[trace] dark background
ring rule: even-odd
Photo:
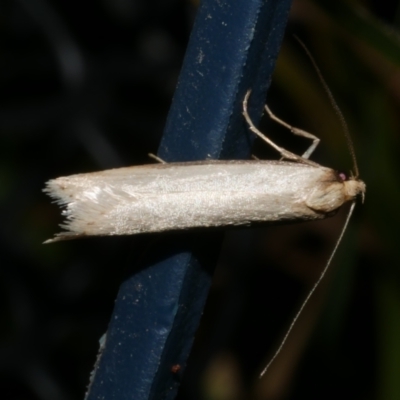
[[[346,172],[352,167],[341,128],[306,56],[290,34],[295,33],[310,47],[347,120],[354,140],[361,176],[368,186],[365,205],[359,205],[328,276],[308,306],[283,351],[263,380],[257,379],[310,286],[315,282],[341,230],[345,213],[323,222],[228,232],[210,296],[182,384],[179,399],[376,399],[400,399],[400,287],[398,229],[400,224],[399,157],[400,47],[398,2],[298,0],[293,3],[288,29],[268,99],[269,105],[281,118],[322,138],[313,160]],[[61,219],[59,209],[41,192],[46,180],[59,176],[151,162],[146,154],[157,150],[197,6],[196,2],[127,0],[75,1],[18,0],[0,2],[0,173],[1,297],[0,392],[5,399],[82,399],[96,355],[99,337],[105,332],[119,285],[127,269],[152,237],[99,238],[44,245],[40,244],[56,232]],[[302,152],[308,145],[266,120],[263,128],[272,138],[293,151]],[[277,158],[276,154],[257,142],[253,153],[264,158]]]

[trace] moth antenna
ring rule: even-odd
[[[343,114],[336,101],[318,66],[314,58],[311,54],[309,50],[303,42],[295,35],[293,36],[298,42],[304,50],[311,62],[325,91],[328,96],[330,102],[341,124],[346,140],[351,157],[353,162],[353,166],[355,173],[355,178],[359,178],[359,171],[355,154],[353,141],[349,132],[348,126]]]
[[[288,338],[293,328],[306,305],[324,277],[338,248],[341,241],[347,228],[350,219],[354,209],[356,203],[357,202],[353,201],[350,208],[340,235],[328,260],[318,279],[315,283],[303,302],[291,323],[287,331],[278,348],[274,354],[272,358],[267,365],[262,371],[259,376],[261,379],[263,376],[280,353]]]

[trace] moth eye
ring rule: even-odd
[[[342,173],[339,173],[338,175],[339,177],[342,181],[346,181],[347,179],[347,178],[346,174]]]

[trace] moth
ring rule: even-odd
[[[302,311],[324,276],[339,245],[355,206],[355,200],[359,194],[364,200],[366,185],[358,176],[358,169],[350,136],[344,119],[321,75],[319,76],[342,123],[353,160],[355,175],[348,176],[308,160],[320,141],[314,135],[289,125],[275,116],[266,105],[265,109],[270,118],[289,129],[292,133],[313,140],[312,144],[301,157],[278,146],[255,127],[248,114],[247,107],[250,90],[243,100],[243,113],[250,130],[280,153],[282,161],[260,160],[222,161],[213,160],[179,163],[163,163],[149,165],[128,167],[62,177],[48,181],[44,190],[58,204],[64,208],[62,213],[66,220],[61,226],[64,230],[46,243],[91,236],[131,235],[135,234],[185,230],[196,228],[244,226],[262,222],[269,223],[291,221],[317,220],[332,216],[345,203],[352,202],[345,224],[333,250],[319,278],[306,297],[273,357],[261,373],[261,378],[279,354]]]
[[[257,129],[252,122],[247,112],[248,91],[243,103],[243,113],[252,131],[276,149],[286,161],[263,161],[259,160],[225,161],[210,160],[197,162],[175,163],[165,163],[114,169],[104,171],[67,176],[48,181],[44,191],[64,208],[62,214],[67,220],[60,226],[65,230],[44,243],[89,236],[131,235],[143,233],[171,231],[213,227],[246,226],[258,222],[277,222],[315,220],[332,216],[344,203],[354,200],[358,194],[365,194],[365,184],[356,177],[347,177],[308,159],[319,141],[315,136],[296,128],[291,127],[279,119],[266,107],[268,114],[276,121],[290,128],[293,133],[313,139],[313,143],[303,156],[299,156],[279,147]]]

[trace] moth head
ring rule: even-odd
[[[349,200],[355,199],[358,195],[361,195],[362,201],[363,203],[365,197],[366,187],[365,183],[361,180],[351,175],[348,179],[344,178],[343,181],[346,198]],[[340,176],[342,175],[344,174],[340,174]]]
[[[345,203],[351,201],[352,203],[359,194],[364,198],[366,187],[363,181],[354,177],[348,177],[342,173],[337,173],[332,170],[327,171],[326,180],[321,180],[320,184],[316,186],[307,198],[306,205],[314,210],[326,213],[332,212],[340,207]]]

